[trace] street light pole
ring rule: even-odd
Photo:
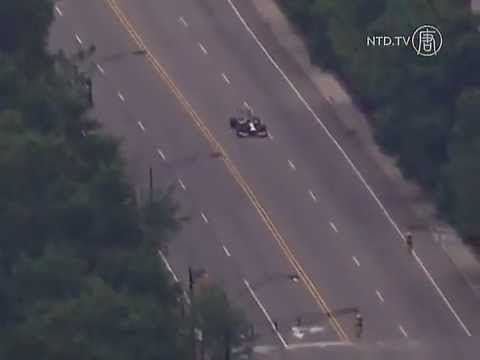
[[[93,105],[93,87],[91,78],[90,77],[85,80],[88,90],[88,101],[91,108]]]
[[[190,310],[191,322],[192,352],[193,360],[196,360],[197,351],[196,347],[195,326],[194,321],[195,323],[195,315],[194,294],[194,281],[192,269],[189,265],[188,269],[189,289],[191,304],[191,312]]]
[[[149,190],[150,202],[150,206],[153,202],[153,173],[151,165],[149,168]]]
[[[193,294],[193,282],[194,284],[192,269],[191,267],[188,267],[188,271],[189,285],[189,290],[191,297]]]

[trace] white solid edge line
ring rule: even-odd
[[[103,75],[105,72],[103,68],[100,64],[96,64],[97,69],[98,69]]]
[[[222,77],[227,84],[230,84],[231,83],[229,79],[225,73],[222,73]]]
[[[164,154],[161,149],[157,149],[157,152],[165,162],[166,158]]]
[[[408,337],[408,335],[406,331],[405,330],[402,325],[399,325],[399,328],[402,333],[405,337]]]
[[[223,249],[226,255],[229,257],[231,256],[231,254],[225,245],[223,245]]]
[[[75,38],[79,44],[83,44],[83,43],[81,39],[77,33],[74,34]]]
[[[203,212],[201,212],[201,215],[205,223],[208,223],[208,219],[207,218]]]
[[[63,16],[63,14],[61,10],[58,5],[55,5],[55,9],[59,16]]]
[[[358,267],[360,267],[360,263],[356,257],[354,256],[352,256],[352,258],[355,263]]]
[[[207,50],[206,49],[203,45],[204,44],[198,43],[199,46],[202,52],[206,55],[208,54]]]
[[[334,223],[332,222],[330,222],[330,225],[335,232],[338,232],[338,230]]]
[[[139,127],[140,127],[142,131],[145,131],[145,128],[141,121],[138,121],[137,123]]]
[[[275,327],[275,326],[270,316],[267,311],[258,298],[252,289],[249,283],[246,279],[244,279],[244,283],[257,305],[261,310],[267,319],[267,320],[275,333],[284,347],[284,348],[288,348],[288,345],[283,337],[278,331]]]
[[[463,329],[467,334],[467,335],[471,337],[472,335],[468,328],[467,327],[461,319],[447,298],[443,293],[443,291],[441,290],[432,276],[426,268],[421,259],[417,256],[415,251],[413,251],[413,255],[417,262],[421,267],[435,288],[440,295],[441,295],[445,302],[447,306],[450,310],[458,322],[459,322]]]
[[[379,298],[382,303],[383,303],[385,302],[383,297],[379,290],[376,290],[376,294],[378,298]]]
[[[175,273],[171,267],[163,253],[162,254],[161,250],[158,250],[158,253],[165,265],[167,269],[170,273],[176,282],[179,282],[179,280]]]
[[[270,62],[287,83],[298,98],[311,114],[340,152],[380,208],[391,224],[403,240],[404,242],[405,240],[404,236],[400,229],[376,195],[372,189],[363,177],[360,172],[332,134],[316,114],[308,103],[303,97],[299,91],[275,61],[246,22],[235,5],[233,4],[232,0],[226,0],[229,4],[247,31],[252,37]],[[468,336],[473,336],[458,315],[443,292],[438,286],[431,275],[416,255],[417,262],[419,262],[423,270],[449,309],[460,324]]]
[[[158,249],[158,253],[162,260],[165,266],[172,276],[174,280],[178,283],[179,283],[179,280],[172,268],[168,262],[165,256],[160,249],[159,251]],[[184,289],[183,294],[185,299],[188,304],[190,304],[190,300],[188,295]]]
[[[309,194],[310,196],[313,200],[314,201],[315,201],[316,203],[317,199],[315,195],[312,190],[309,190]]]

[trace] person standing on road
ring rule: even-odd
[[[360,338],[362,334],[363,328],[363,318],[358,309],[355,315],[356,327],[357,333],[357,337]]]
[[[412,253],[413,251],[413,237],[411,233],[409,232],[407,232],[405,236],[406,240],[406,244],[409,252]]]

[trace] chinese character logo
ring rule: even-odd
[[[412,36],[412,44],[417,54],[423,56],[432,56],[437,55],[443,44],[443,38],[439,30],[435,26],[429,25],[423,25],[416,29]]]

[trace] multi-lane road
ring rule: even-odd
[[[94,84],[95,114],[109,131],[124,138],[124,150],[130,174],[139,188],[147,184],[148,167],[153,167],[155,186],[164,187],[173,184],[182,209],[191,219],[170,249],[167,259],[176,277],[186,280],[188,266],[205,269],[211,278],[223,284],[234,301],[246,310],[258,330],[256,357],[295,359],[343,358],[476,359],[474,339],[480,328],[476,299],[461,276],[425,231],[415,234],[416,246],[413,255],[406,250],[403,234],[408,224],[398,223],[404,210],[395,206],[392,191],[381,171],[370,164],[356,143],[344,135],[329,104],[323,100],[308,78],[295,65],[256,15],[250,1],[242,0],[64,0],[55,6],[57,19],[52,30],[51,46],[70,52],[93,43],[97,49],[91,68]],[[228,126],[228,117],[245,102],[267,122],[271,136],[267,139],[237,139]],[[355,337],[354,308],[360,309],[365,325],[361,338]],[[291,281],[290,274],[298,274],[299,282]]]

